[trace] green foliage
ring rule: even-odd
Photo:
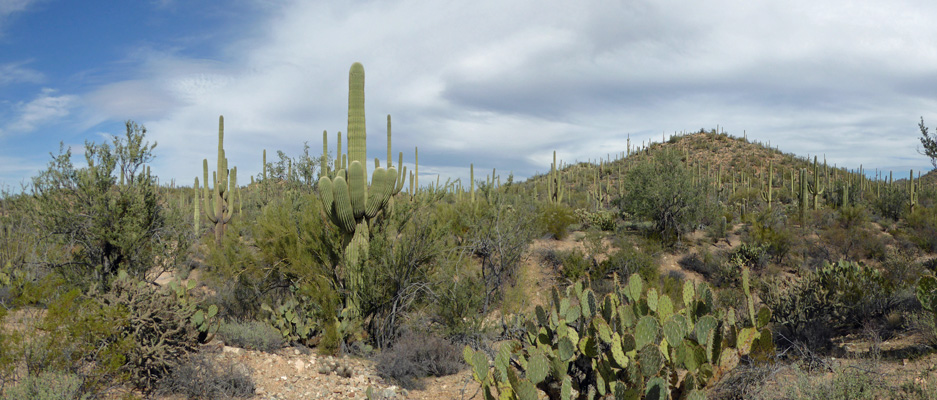
[[[554,399],[586,399],[609,395],[619,398],[704,398],[702,390],[716,382],[727,372],[736,366],[743,355],[762,360],[774,352],[771,332],[764,327],[771,313],[764,308],[746,324],[732,312],[714,308],[714,295],[709,287],[685,282],[682,297],[683,310],[679,311],[669,296],[643,284],[643,280],[636,273],[622,286],[600,299],[580,282],[568,287],[563,297],[554,287],[550,309],[536,308],[536,316],[525,323],[526,329],[515,339],[502,344],[494,358],[492,368],[485,353],[465,347],[462,357],[472,366],[474,379],[481,384],[484,398],[535,399],[544,396]],[[746,278],[745,289],[749,293]]]
[[[556,251],[555,256],[559,263],[560,268],[559,272],[567,281],[572,282],[583,279],[586,276],[593,270],[591,262],[580,249],[575,248],[567,251]]]
[[[36,215],[39,229],[48,233],[48,238],[61,245],[69,251],[67,259],[52,265],[53,269],[67,277],[71,282],[88,284],[94,282],[103,286],[121,269],[136,277],[142,278],[154,266],[171,268],[178,264],[188,247],[189,240],[186,234],[192,230],[179,221],[171,221],[158,199],[154,178],[142,173],[143,164],[151,161],[153,145],[143,142],[147,130],[128,121],[125,138],[112,138],[113,146],[86,142],[84,151],[87,167],[75,168],[72,163],[70,150],[61,149],[49,164],[48,168],[33,179],[33,191],[36,201]],[[117,175],[118,171],[123,178],[119,181]]]
[[[908,216],[898,235],[913,243],[923,250],[929,252],[937,252],[937,206],[932,205],[928,206],[918,206]]]
[[[748,243],[755,248],[764,248],[768,255],[772,256],[775,262],[780,263],[790,252],[795,247],[797,234],[785,215],[781,213],[777,207],[773,209],[765,209],[753,214],[750,221],[751,225],[744,239]]]
[[[4,400],[81,400],[92,398],[91,394],[81,392],[82,382],[81,377],[73,373],[51,372],[42,372],[37,375],[31,376],[27,376],[21,381],[14,386],[6,390],[0,397]]]
[[[680,153],[672,151],[661,151],[648,161],[633,166],[625,176],[624,186],[625,194],[619,201],[622,210],[635,216],[653,221],[655,225],[655,231],[664,242],[672,244],[678,240],[680,236],[692,230],[707,218],[714,215],[714,205],[705,194],[706,184],[695,185],[693,175],[680,160]]]
[[[164,396],[181,395],[188,399],[215,399],[248,398],[253,397],[255,388],[250,369],[243,364],[229,360],[221,361],[211,355],[202,353],[196,353],[185,356],[165,379],[160,382],[157,393]]]
[[[539,205],[537,212],[537,218],[540,226],[553,238],[559,240],[565,239],[568,234],[568,227],[576,221],[576,217],[572,209],[560,203],[551,203],[547,202]]]
[[[655,282],[659,279],[660,275],[659,265],[656,259],[648,251],[636,249],[633,245],[627,244],[611,253],[606,259],[602,261],[592,274],[593,281],[615,274],[620,277],[630,276],[635,273],[639,275],[646,281],[651,282]]]
[[[834,335],[859,326],[862,322],[882,318],[896,308],[895,285],[884,278],[877,269],[852,262],[841,261],[834,264],[827,263],[824,267],[789,281],[780,278],[767,280],[762,290],[761,299],[773,312],[772,321],[778,324],[784,334],[790,339],[802,342],[814,349],[827,349],[830,345],[830,340]]]
[[[923,117],[922,116],[919,126],[922,137],[919,138],[923,147],[923,151],[918,150],[922,154],[930,158],[933,166],[937,169],[937,135],[933,136],[929,135],[928,128],[924,124]]]
[[[429,376],[439,377],[454,374],[460,371],[464,365],[461,361],[459,350],[456,346],[447,340],[434,335],[423,332],[408,331],[398,338],[389,349],[385,349],[377,358],[376,370],[381,377],[393,379],[406,389],[423,388],[422,383],[417,379]]]
[[[227,344],[237,347],[262,351],[267,352],[273,352],[283,347],[285,342],[280,332],[266,323],[255,321],[247,322],[226,322],[221,324],[218,329],[217,336]]]

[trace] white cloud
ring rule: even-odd
[[[248,35],[222,44],[222,59],[212,61],[152,52],[135,79],[106,85],[85,96],[91,110],[106,119],[140,118],[159,145],[158,171],[169,179],[200,175],[200,158],[214,158],[218,114],[226,117],[226,147],[229,160],[246,175],[259,172],[262,148],[297,155],[307,140],[317,152],[321,131],[345,131],[347,95],[347,68],[360,60],[367,70],[366,96],[372,156],[384,157],[384,115],[394,114],[394,154],[402,150],[409,164],[414,146],[420,146],[422,171],[462,171],[473,161],[477,168],[512,170],[520,177],[548,169],[553,148],[566,160],[585,160],[624,150],[625,134],[632,133],[632,144],[645,139],[660,140],[660,133],[726,126],[733,133],[780,145],[782,150],[805,154],[825,153],[842,165],[907,164],[901,157],[914,152],[918,116],[936,122],[934,86],[937,82],[937,49],[930,45],[937,29],[924,15],[937,15],[937,3],[922,1],[877,2],[862,1],[762,3],[725,0],[699,3],[672,0],[627,2],[592,0],[584,2],[527,1],[424,2],[405,0],[393,2],[287,2],[244,29]]]
[[[11,84],[18,83],[40,83],[45,79],[43,74],[37,71],[22,67],[26,62],[20,62],[16,63],[10,63],[0,64],[0,87]]]
[[[15,116],[12,121],[5,125],[3,130],[6,132],[19,133],[27,133],[35,130],[38,126],[52,122],[69,115],[70,111],[75,105],[78,96],[70,95],[56,95],[55,89],[44,88],[38,96],[30,102],[17,104],[14,108]]]

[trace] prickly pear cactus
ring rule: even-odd
[[[482,386],[485,399],[585,399],[606,398],[705,399],[703,391],[739,363],[742,357],[764,358],[773,353],[773,342],[766,326],[771,314],[765,307],[755,311],[746,268],[743,284],[749,307],[748,318],[737,318],[733,310],[715,309],[713,291],[705,284],[685,283],[681,302],[674,302],[668,295],[646,286],[638,275],[633,275],[627,283],[601,299],[581,283],[568,287],[564,296],[555,287],[551,293],[552,303],[548,309],[537,307],[534,317],[525,323],[526,331],[519,338],[503,344],[489,367],[489,357],[466,346],[463,356],[472,368],[474,377]],[[675,304],[682,304],[684,310],[675,310]]]

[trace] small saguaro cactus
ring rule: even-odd
[[[333,223],[345,233],[345,246],[344,255],[347,273],[345,279],[351,293],[347,305],[355,310],[357,303],[356,295],[363,289],[363,264],[368,258],[370,234],[369,224],[387,205],[394,192],[403,186],[397,184],[398,174],[396,168],[390,166],[386,169],[380,166],[379,160],[375,159],[375,166],[369,187],[367,177],[366,138],[364,100],[364,69],[360,63],[354,63],[349,72],[349,96],[347,138],[348,144],[347,169],[337,169],[333,177],[323,174],[319,179],[318,185],[323,204]],[[336,157],[336,163],[341,154],[340,150]]]
[[[808,189],[813,199],[813,209],[815,210],[819,209],[819,199],[823,194],[825,192],[825,188],[820,188],[820,179],[819,177],[820,173],[816,156],[814,156],[814,180],[813,184],[810,184]]]
[[[772,208],[773,192],[773,166],[770,160],[769,163],[769,170],[766,189],[761,193],[763,199],[767,204],[768,209]]]
[[[549,186],[550,201],[555,204],[559,204],[562,203],[564,197],[565,191],[562,185],[561,177],[556,158],[556,152],[554,149],[553,156],[553,162],[551,165],[551,169],[550,176],[548,180]]]
[[[230,221],[235,211],[234,204],[236,196],[232,194],[236,189],[236,167],[229,170],[223,146],[224,128],[223,116],[219,116],[218,152],[217,171],[213,172],[213,178],[214,188],[210,190],[208,176],[208,160],[203,158],[203,177],[204,182],[203,195],[205,215],[214,226],[216,244],[220,246],[226,226]]]
[[[909,209],[913,214],[916,204],[917,206],[917,200],[914,179],[914,175],[913,170],[910,170],[909,182],[908,186],[909,194]]]

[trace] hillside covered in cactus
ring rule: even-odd
[[[391,386],[408,388],[410,398],[558,399],[702,399],[936,398],[937,390],[937,201],[934,173],[883,174],[873,166],[830,165],[821,154],[799,155],[714,129],[665,135],[660,143],[634,144],[584,160],[553,159],[541,174],[519,182],[496,166],[470,165],[469,180],[443,181],[419,172],[418,149],[392,149],[392,116],[365,107],[365,67],[356,62],[349,68],[347,126],[322,132],[322,149],[304,146],[301,157],[291,158],[274,149],[256,149],[261,174],[240,179],[225,155],[224,144],[243,139],[225,134],[223,116],[192,166],[193,187],[161,182],[146,167],[159,151],[145,139],[146,129],[128,121],[126,132],[106,144],[88,144],[81,161],[64,150],[33,180],[30,192],[0,197],[0,317],[0,398],[32,398],[49,392],[53,398],[267,398],[257,389],[286,384],[241,367],[211,355],[209,349],[334,357],[317,369],[294,366],[296,382],[314,382],[320,374],[356,383],[351,364],[364,363],[379,377],[351,395],[383,399]],[[368,138],[386,146],[386,159],[367,159]],[[366,133],[366,118],[386,120],[386,131]]]

